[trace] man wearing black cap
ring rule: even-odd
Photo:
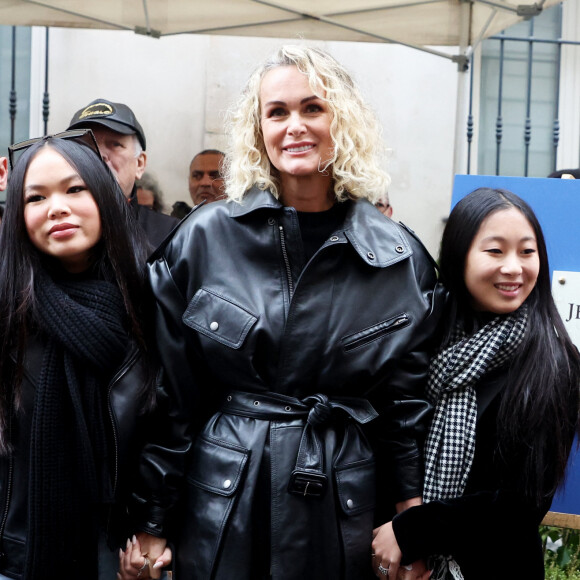
[[[153,246],[157,247],[178,222],[175,218],[153,211],[137,204],[135,180],[142,177],[146,166],[146,142],[144,133],[132,110],[128,106],[103,99],[96,99],[75,113],[68,129],[90,128],[95,135],[102,157],[115,175],[125,196],[130,200],[138,222],[144,230]]]

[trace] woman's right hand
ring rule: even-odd
[[[398,572],[397,580],[428,580],[431,575],[431,570],[429,570],[423,560],[420,560],[406,566],[400,565]]]
[[[171,563],[172,559],[171,551],[164,538],[159,538],[143,532],[139,532],[137,536],[133,536],[132,540],[127,540],[127,546],[125,551],[120,551],[120,557],[119,572],[117,575],[117,580],[131,580],[137,578],[144,580],[150,578],[155,579],[159,579],[163,568]]]
[[[383,579],[389,578],[392,580],[398,578],[399,566],[402,556],[402,554],[392,528],[392,522],[389,522],[373,530],[372,553],[372,563],[375,574],[378,578]]]
[[[429,580],[431,573],[423,560],[417,561],[410,565],[405,566],[400,563],[402,555],[393,530],[392,522],[389,522],[373,530],[373,536],[372,549],[373,559],[372,563],[375,574],[379,579],[400,580]]]

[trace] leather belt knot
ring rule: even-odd
[[[313,426],[320,426],[327,422],[330,418],[332,413],[332,407],[327,396],[323,394],[317,394],[302,400],[306,405],[310,406],[311,403],[314,403],[308,414],[307,423]]]
[[[222,412],[273,421],[291,418],[306,418],[294,469],[289,479],[288,492],[305,497],[321,497],[325,492],[328,484],[325,469],[324,445],[321,427],[334,421],[339,422],[349,418],[360,424],[366,424],[379,415],[366,399],[358,398],[342,398],[330,399],[327,395],[319,393],[307,397],[301,400],[276,393],[251,393],[236,391],[229,394],[222,408]]]

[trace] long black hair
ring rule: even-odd
[[[504,465],[508,467],[507,479],[536,504],[551,496],[563,479],[574,434],[578,429],[580,370],[580,357],[566,330],[552,298],[547,251],[541,227],[533,211],[527,203],[511,192],[497,189],[481,188],[462,199],[452,211],[443,234],[440,258],[441,278],[450,292],[447,343],[454,328],[458,326],[467,332],[472,332],[477,314],[471,306],[471,297],[465,284],[464,275],[467,254],[483,221],[494,212],[514,208],[521,212],[531,226],[536,236],[539,261],[539,273],[536,284],[526,300],[528,307],[528,326],[523,341],[510,365],[506,389],[503,394],[497,420],[498,446]]]
[[[0,452],[8,450],[5,434],[11,407],[19,403],[23,359],[27,338],[36,324],[36,313],[41,307],[34,291],[34,278],[39,268],[53,265],[54,259],[40,252],[31,242],[26,229],[24,217],[24,181],[30,162],[43,147],[50,147],[60,154],[78,173],[84,181],[98,206],[101,220],[101,240],[93,250],[93,270],[96,276],[117,284],[124,300],[130,334],[143,352],[147,350],[146,332],[143,323],[146,297],[145,268],[147,253],[147,243],[113,174],[95,151],[82,142],[68,139],[48,138],[33,145],[20,156],[10,176],[7,190],[5,212],[0,231]],[[16,365],[10,364],[10,356],[16,356]]]

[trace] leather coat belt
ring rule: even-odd
[[[252,393],[233,391],[227,397],[221,409],[224,413],[272,421],[286,421],[299,418],[306,419],[294,468],[288,486],[288,492],[306,497],[320,497],[325,493],[327,486],[327,478],[324,468],[324,447],[320,431],[325,425],[346,422],[349,418],[360,424],[366,424],[379,415],[366,399],[358,398],[330,398],[323,394],[316,394],[300,399],[274,393]]]

